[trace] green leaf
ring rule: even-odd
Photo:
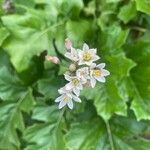
[[[0,70],[0,98],[4,100],[13,100],[17,101],[18,99],[24,95],[27,89],[22,83],[17,76],[9,71],[6,67],[2,67]]]
[[[63,150],[65,150],[65,142],[62,134],[60,130],[58,129],[57,131],[55,127],[56,127],[55,124],[51,124],[47,123],[49,124],[35,124],[32,126],[26,129],[24,133],[24,137],[23,137],[27,143],[26,150],[37,149],[47,149],[60,150],[60,147]]]
[[[0,27],[0,47],[2,45],[5,39],[9,36],[9,32],[6,28],[2,27],[1,29]]]
[[[51,78],[42,79],[37,82],[37,89],[39,92],[45,96],[45,98],[49,98],[47,99],[51,98],[55,99],[58,95],[58,90],[63,84],[65,80],[64,81],[60,75],[59,77],[58,75],[57,80],[53,77],[55,76],[51,76]]]
[[[1,115],[0,122],[0,129],[1,127],[0,134],[0,147],[3,149],[14,149],[16,146],[16,149],[20,147],[20,144],[19,139],[17,134],[16,129],[20,129],[20,131],[23,131],[24,129],[24,124],[22,115],[18,108],[19,106],[18,107],[19,102],[21,101],[18,101],[18,103],[5,103],[5,102],[0,105],[1,109],[0,110],[0,117]]]
[[[30,88],[29,88],[27,93],[21,102],[20,107],[21,110],[28,113],[32,110],[35,104],[35,101],[32,93],[32,89]]]
[[[58,120],[59,116],[59,111],[56,105],[52,106],[41,105],[37,105],[33,110],[32,119],[33,119],[46,122],[56,122]]]
[[[85,41],[92,35],[92,29],[91,31],[92,25],[91,27],[91,22],[89,22],[85,20],[81,20],[75,21],[69,20],[66,25],[67,37],[68,37],[73,41],[74,45],[79,46],[80,46],[84,43],[82,42]]]
[[[100,35],[100,39],[101,43],[100,45],[102,50],[105,52],[109,51],[112,52],[117,49],[121,48],[121,47],[126,41],[129,31],[128,29],[124,30],[122,30],[120,26],[115,25],[111,25],[113,26],[107,28],[103,31],[102,32]]]
[[[137,10],[145,13],[150,14],[150,1],[148,0],[135,0],[136,2]]]
[[[130,1],[128,4],[123,6],[120,10],[119,14],[118,15],[119,19],[120,19],[125,23],[127,23],[131,20],[136,16],[136,5],[134,1]]]
[[[73,150],[88,150],[95,149],[99,137],[102,136],[103,132],[103,126],[102,122],[101,122],[98,120],[93,120],[90,122],[75,123],[71,125],[71,128],[67,135],[66,134],[67,147]]]
[[[70,148],[73,150],[79,150],[77,149],[84,150],[89,150],[93,149],[100,150],[108,150],[113,149],[110,143],[108,135],[108,128],[105,127],[105,123],[102,120],[98,119],[93,119],[95,120],[88,120],[87,122],[73,123],[72,122],[71,128],[67,134],[66,137],[67,145],[68,149]],[[112,136],[111,136],[113,144],[114,149],[119,150],[124,150],[125,148],[129,150],[134,150],[139,146],[142,149],[139,150],[148,150],[150,143],[150,141],[146,140],[139,135],[146,131],[145,127],[147,127],[148,123],[149,122],[138,122],[135,120],[131,118],[118,117],[114,117],[111,119],[110,128],[109,128]],[[143,140],[143,144],[141,146],[140,144]],[[134,145],[134,143],[136,143],[139,145]],[[136,140],[134,139],[135,137],[136,135]]]
[[[135,63],[129,59],[127,59],[123,54],[119,54],[115,56],[111,56],[107,57],[109,69],[108,69],[110,72],[110,76],[106,78],[107,82],[105,83],[98,83],[97,81],[97,85],[96,88],[92,89],[87,89],[81,94],[84,96],[89,99],[92,99],[96,108],[97,112],[104,120],[108,120],[114,113],[121,115],[126,115],[126,110],[127,108],[126,103],[129,99],[128,95],[128,88],[129,88],[126,83],[128,80],[129,72],[135,65]]]
[[[13,15],[3,16],[2,19],[4,25],[9,29],[10,33],[11,34],[9,39],[5,42],[4,46],[3,46],[6,52],[10,55],[12,64],[13,64],[17,71],[20,72],[26,70],[32,64],[31,60],[34,55],[38,55],[44,50],[49,48],[49,45],[47,33],[43,34],[43,28],[45,27],[43,14],[40,14],[40,12],[30,12],[23,15]],[[17,54],[16,52],[17,50]],[[15,56],[14,54],[15,52]]]
[[[150,46],[150,42],[140,41],[137,42],[127,46],[126,48],[128,48],[128,56],[134,60],[137,64],[137,66],[132,70],[131,75],[132,79],[131,84],[132,88],[131,89],[132,93],[131,97],[133,101],[131,107],[134,111],[138,120],[145,119],[150,119],[150,109],[149,111],[150,103],[149,101],[150,97],[150,75],[149,77],[150,71],[150,67],[149,69],[150,63],[149,59],[150,55],[150,50],[149,52]],[[138,76],[141,74],[142,71],[142,76]]]

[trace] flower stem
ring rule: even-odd
[[[110,121],[105,121],[106,126],[108,135],[111,148],[111,150],[115,150],[114,147],[113,139],[112,136],[110,127],[109,122]]]
[[[57,122],[56,125],[56,130],[57,130],[59,126],[62,119],[63,115],[65,111],[65,106],[61,111]]]

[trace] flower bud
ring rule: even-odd
[[[68,38],[66,38],[65,41],[65,46],[68,50],[71,49],[72,45],[72,43],[70,39]]]
[[[55,56],[47,55],[46,57],[46,61],[47,60],[53,63],[57,64],[61,63],[60,62],[59,58]]]
[[[74,71],[76,70],[76,65],[74,64],[70,64],[69,69],[72,73]]]

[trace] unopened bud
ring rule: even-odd
[[[74,71],[76,70],[76,65],[74,64],[70,64],[69,69],[72,73]]]
[[[89,80],[87,80],[87,81],[84,85],[84,87],[91,87],[91,84]]]
[[[72,43],[70,39],[68,38],[66,38],[65,41],[65,46],[68,50],[71,49],[72,45]]]
[[[46,61],[47,60],[53,63],[57,64],[61,63],[60,62],[59,58],[55,56],[47,55],[46,57]]]

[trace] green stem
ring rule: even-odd
[[[114,147],[113,139],[112,136],[110,127],[109,122],[109,121],[104,122],[106,123],[106,126],[108,135],[111,148],[111,150],[115,150]]]

